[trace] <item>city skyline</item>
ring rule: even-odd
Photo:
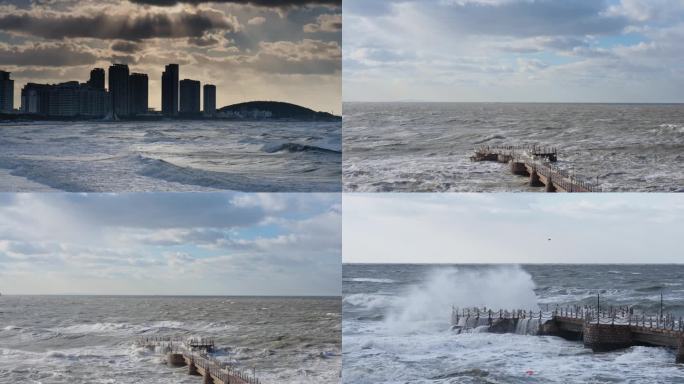
[[[187,117],[198,116],[213,117],[216,111],[215,99],[216,87],[212,84],[204,84],[207,100],[203,100],[205,109],[200,109],[201,98],[199,81],[188,79],[178,80],[179,64],[167,64],[162,75],[162,92],[163,108],[160,112],[149,107],[149,79],[146,73],[131,72],[127,64],[113,63],[106,72],[103,68],[95,68],[90,71],[90,78],[86,81],[72,80],[56,84],[42,84],[29,82],[20,90],[21,100],[17,110],[23,114],[34,114],[46,116],[78,117],[111,117],[124,118],[162,113],[166,117]],[[7,89],[13,90],[10,73],[0,71],[0,93],[5,94]],[[191,83],[195,89],[192,93],[182,87],[183,83]],[[7,113],[12,113],[12,105],[5,105],[0,111]],[[1,103],[8,96],[0,97]]]
[[[192,79],[217,85],[216,103],[218,107],[253,100],[279,100],[309,107],[315,110],[341,112],[341,11],[339,1],[319,0],[274,3],[255,1],[222,1],[216,2],[194,1],[95,1],[31,3],[18,0],[0,4],[0,69],[11,72],[15,83],[14,100],[15,109],[20,103],[20,90],[28,82],[59,83],[75,79],[87,79],[92,68],[107,68],[110,63],[128,64],[131,73],[146,73],[149,79],[149,106],[161,111],[161,78],[165,63],[179,63],[181,79]]]

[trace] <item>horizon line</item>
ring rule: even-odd
[[[224,297],[247,298],[334,298],[343,297],[341,295],[238,295],[194,294],[96,294],[74,293],[39,293],[35,294],[21,293],[3,293],[0,291],[0,297],[7,296],[73,296],[108,297]]]
[[[615,265],[624,266],[647,266],[651,265],[664,266],[668,265],[673,266],[684,266],[684,263],[672,263],[668,262],[656,263],[633,263],[629,262],[621,263],[603,263],[599,262],[595,263],[582,263],[560,262],[491,262],[484,262],[480,263],[474,262],[449,263],[439,262],[344,262],[343,260],[342,265],[443,265],[466,265],[470,266],[479,265],[582,265],[605,266],[611,266]]]
[[[684,104],[684,101],[653,102],[647,101],[638,102],[640,101],[448,101],[426,100],[377,100],[373,101],[365,100],[342,100],[342,103],[432,103],[436,104],[440,103],[469,104],[618,104],[650,105],[677,105]]]

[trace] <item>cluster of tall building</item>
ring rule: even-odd
[[[189,79],[179,80],[179,66],[176,64],[170,64],[166,66],[162,76],[162,113],[166,116],[191,115],[196,115],[200,114],[201,85],[199,81]],[[212,116],[216,113],[216,86],[209,84],[204,85],[203,111],[205,115]]]
[[[120,118],[139,116],[148,114],[148,75],[141,73],[130,73],[127,64],[114,64],[108,68],[107,88],[105,88],[105,70],[97,67],[91,71],[89,80],[85,83],[72,81],[56,84],[46,84],[28,83],[21,89],[21,113],[69,117],[81,116],[88,117],[103,117],[109,115]],[[162,114],[168,117],[200,115],[200,81],[186,79],[179,81],[179,64],[168,64],[162,75]],[[9,72],[0,71],[0,113],[13,113],[14,84]],[[205,84],[203,114],[210,116],[216,115],[216,89],[215,85]]]

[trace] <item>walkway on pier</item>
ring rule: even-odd
[[[684,320],[669,314],[650,315],[636,314],[628,307],[609,308],[602,310],[587,306],[573,306],[562,308],[557,307],[552,311],[501,310],[497,311],[476,308],[459,310],[452,308],[452,328],[459,331],[480,326],[487,326],[490,333],[520,333],[521,329],[525,333],[556,336],[571,340],[583,341],[584,345],[596,352],[609,351],[639,345],[677,348],[676,363],[684,363]]]
[[[493,161],[501,163],[508,163],[513,174],[524,176],[529,176],[529,185],[535,187],[545,187],[546,192],[601,192],[600,188],[595,184],[590,183],[554,165],[558,157],[558,152],[556,148],[531,145],[531,146],[480,146],[471,158],[472,161]]]
[[[235,368],[228,363],[220,361],[209,354],[215,347],[214,339],[196,338],[183,339],[181,338],[149,337],[138,339],[137,345],[157,350],[165,355],[167,364],[174,367],[187,366],[189,375],[201,376],[203,379],[203,384],[261,384],[260,380],[255,377]]]

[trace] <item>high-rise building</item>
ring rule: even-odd
[[[213,116],[216,111],[216,85],[206,84],[203,87],[203,111],[205,115],[209,116]]]
[[[148,77],[146,74],[138,73],[131,73],[129,80],[129,100],[130,104],[129,109],[131,115],[140,115],[148,112]]]
[[[115,115],[119,117],[122,117],[130,115],[129,104],[130,106],[129,97],[129,69],[127,65],[123,64],[115,64],[109,67],[109,91],[111,95],[112,103],[112,110]]]
[[[200,110],[200,82],[195,80],[185,79],[180,82],[180,112],[184,114],[199,114]]]
[[[179,108],[179,68],[178,64],[167,64],[162,75],[162,113],[166,116],[177,116]]]
[[[76,81],[72,81],[54,85],[29,83],[25,85],[21,92],[21,109],[23,113],[51,116],[73,117],[77,116],[90,117],[102,117],[107,115],[111,106],[111,102],[108,92],[104,89],[97,89],[85,84],[80,84]]]
[[[32,114],[49,115],[49,90],[52,85],[44,84],[28,83],[21,89],[21,113]]]
[[[14,81],[10,77],[10,72],[0,71],[0,113],[9,113],[13,112],[14,92]]]
[[[90,77],[87,83],[87,85],[95,89],[100,89],[105,90],[105,73],[104,69],[100,68],[94,68],[90,73]]]

